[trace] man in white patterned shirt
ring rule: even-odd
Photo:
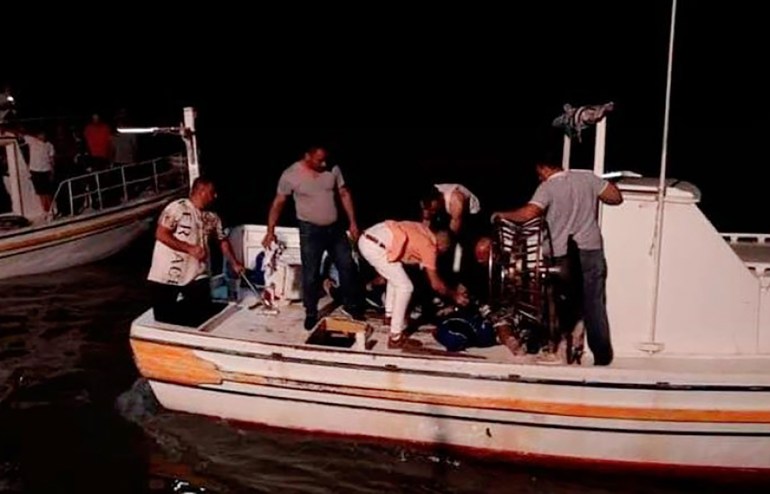
[[[238,261],[224,232],[220,218],[216,213],[206,210],[216,198],[216,190],[213,182],[206,178],[200,177],[193,182],[190,197],[172,202],[161,213],[156,230],[152,264],[148,276],[152,292],[154,313],[156,321],[194,325],[211,310],[212,302],[211,296],[208,242],[210,236],[215,235],[223,253],[237,274],[244,272],[244,266]],[[182,301],[177,301],[181,293]]]

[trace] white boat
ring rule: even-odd
[[[221,311],[194,328],[156,322],[150,309],[132,323],[130,339],[136,365],[165,408],[272,427],[407,443],[437,451],[453,450],[520,461],[734,479],[742,476],[770,481],[770,234],[719,233],[698,206],[701,191],[691,183],[666,178],[666,135],[659,178],[621,172],[616,178],[624,196],[623,205],[599,208],[608,266],[607,301],[615,359],[610,366],[592,366],[590,353],[577,363],[545,363],[531,357],[515,357],[503,346],[471,348],[459,353],[444,352],[427,329],[411,336],[424,344],[420,350],[388,349],[387,328],[374,319],[362,324],[327,315],[310,334],[302,328],[303,312],[292,284],[277,287],[286,296],[278,314],[241,302],[227,302]],[[500,234],[491,266],[501,293],[520,298],[529,288],[546,297],[538,304],[521,303],[533,319],[548,324],[548,265],[542,262],[542,228],[522,228]],[[245,224],[231,233],[238,257],[254,269],[265,227]],[[607,117],[596,122],[595,173],[603,174]],[[299,243],[296,229],[284,229],[277,234],[291,248]],[[297,262],[286,265],[283,280],[296,280]],[[565,137],[564,165],[569,166],[570,139]],[[664,135],[668,130],[669,74]]]
[[[151,309],[133,321],[130,338],[136,364],[163,406],[169,409],[282,428],[361,437],[531,461],[665,471],[680,474],[770,476],[770,290],[770,236],[717,232],[698,207],[700,191],[691,183],[668,180],[662,210],[666,214],[658,237],[658,179],[626,174],[618,183],[626,198],[623,205],[601,209],[601,222],[609,268],[608,303],[615,358],[609,367],[592,366],[590,354],[578,365],[542,363],[531,357],[515,357],[503,346],[469,349],[459,353],[445,352],[426,328],[412,336],[423,343],[422,350],[396,350],[387,348],[387,329],[374,319],[363,325],[333,317],[333,312],[309,333],[302,328],[303,309],[298,302],[297,260],[285,268],[284,304],[278,315],[233,302],[195,328],[155,322]],[[230,233],[238,257],[254,269],[265,226],[241,225]],[[298,248],[298,231],[285,227],[277,232],[290,250]],[[510,269],[523,269],[519,259],[508,259]]]
[[[0,279],[45,273],[90,263],[111,256],[128,246],[152,226],[160,210],[171,200],[186,195],[189,188],[189,164],[194,147],[188,142],[187,152],[144,162],[121,166],[65,179],[58,184],[51,212],[45,212],[33,188],[27,166],[15,133],[0,131],[0,151],[4,153],[8,164],[8,174],[4,178],[4,185],[11,200],[11,211],[0,214]],[[187,109],[184,118],[186,123],[177,128],[137,129],[149,132],[174,132],[194,125],[192,111]],[[184,138],[190,142],[192,135],[186,134]],[[192,157],[193,164],[197,167],[197,158]]]

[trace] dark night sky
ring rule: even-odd
[[[670,13],[670,1],[652,2],[544,2],[508,6],[505,11],[471,12],[467,4],[459,11],[414,12],[415,7],[350,7],[331,21],[319,18],[279,17],[277,13],[205,12],[212,17],[155,18],[141,30],[127,26],[87,34],[85,39],[50,42],[48,63],[35,63],[26,49],[10,76],[28,115],[87,114],[92,110],[128,106],[141,123],[176,124],[184,104],[199,107],[203,167],[221,179],[226,213],[235,221],[264,221],[277,176],[308,140],[328,140],[371,221],[389,213],[409,214],[411,206],[385,207],[399,181],[412,177],[462,181],[485,196],[490,207],[511,207],[526,199],[532,190],[531,161],[543,148],[549,125],[564,104],[617,103],[608,124],[607,169],[630,169],[657,176],[660,160]],[[752,177],[761,171],[764,131],[763,93],[766,38],[759,3],[680,1],[678,5],[668,175],[696,182],[704,194],[702,207],[720,229],[770,230],[770,221],[751,212],[766,210],[764,187]],[[106,48],[107,57],[96,55],[99,48]]]

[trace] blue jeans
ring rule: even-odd
[[[579,273],[572,271],[578,266],[573,266],[571,260],[566,256],[554,259],[561,269],[561,275],[557,277],[556,294],[560,327],[562,332],[570,332],[581,316],[585,325],[588,345],[594,356],[595,365],[608,365],[613,359],[613,351],[611,343],[609,323],[606,308],[606,287],[607,265],[603,249],[589,250],[578,249]]]
[[[306,316],[318,316],[318,303],[321,292],[321,265],[324,251],[327,252],[338,271],[343,303],[349,312],[353,312],[362,310],[360,281],[357,267],[353,259],[350,242],[343,227],[338,223],[326,226],[321,226],[299,220],[299,224],[302,274],[303,304],[305,308]]]
[[[587,335],[588,344],[594,356],[595,365],[608,365],[613,359],[613,352],[611,344],[609,323],[606,308],[606,288],[607,266],[603,249],[591,250],[580,249],[579,253],[583,283],[583,303],[584,319]]]

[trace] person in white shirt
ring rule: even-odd
[[[55,150],[53,144],[49,141],[45,132],[39,131],[28,134],[19,133],[17,139],[23,156],[27,162],[30,175],[34,190],[39,198],[44,211],[49,212],[51,208],[55,191],[54,174],[54,166]]]
[[[10,120],[15,116],[15,100],[11,93],[11,87],[7,84],[0,93],[0,124],[6,123]]]
[[[438,211],[446,211],[450,218],[450,229],[454,235],[459,235],[463,227],[463,221],[468,214],[475,215],[480,211],[481,207],[478,197],[462,184],[450,183],[441,183],[432,185],[422,196],[420,202],[424,222],[428,224]]]
[[[147,277],[152,292],[154,316],[157,321],[196,326],[214,313],[211,294],[208,243],[210,235],[215,236],[224,255],[238,276],[245,271],[244,266],[235,256],[218,215],[207,209],[217,197],[213,181],[199,176],[193,183],[189,198],[176,200],[165,207],[158,221],[151,268]]]
[[[447,215],[449,219],[449,228],[453,237],[454,249],[439,259],[440,270],[449,276],[458,277],[471,262],[469,256],[478,233],[478,221],[472,221],[479,216],[481,206],[479,198],[464,185],[455,183],[438,183],[429,185],[422,193],[420,199],[422,222],[427,225],[439,215]]]

